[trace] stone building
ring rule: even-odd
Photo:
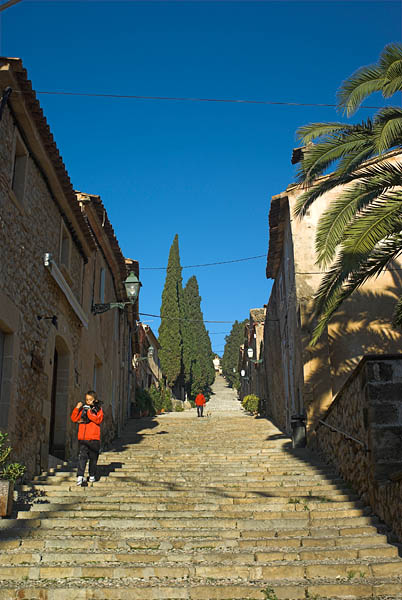
[[[162,374],[158,352],[160,345],[150,326],[142,323],[138,323],[138,338],[139,342],[138,353],[134,355],[133,364],[135,368],[136,380],[137,386],[142,389],[148,389],[153,385],[158,387],[162,380]],[[149,351],[152,347],[152,352]]]
[[[394,270],[387,271],[355,291],[334,316],[329,324],[327,332],[313,349],[308,346],[314,326],[312,315],[312,300],[324,274],[316,264],[315,245],[315,235],[319,218],[339,193],[339,188],[327,193],[311,206],[306,216],[300,220],[292,215],[297,199],[304,190],[293,184],[283,193],[272,198],[269,219],[269,245],[266,276],[275,280],[267,307],[264,337],[264,358],[267,381],[269,413],[277,424],[289,432],[291,415],[307,412],[309,427],[315,424],[332,402],[333,398],[364,355],[372,353],[396,353],[401,351],[401,334],[391,326],[391,317],[395,303],[401,288],[400,261],[396,261]],[[402,155],[393,153],[387,160],[400,161]]]
[[[138,300],[134,306],[128,305],[123,309],[115,308],[100,314],[90,314],[89,327],[83,330],[81,338],[82,367],[82,384],[84,389],[95,389],[106,407],[102,441],[105,446],[122,428],[130,414],[131,404],[134,400],[135,390],[135,374],[132,363],[138,316]],[[95,243],[96,248],[89,259],[84,280],[84,301],[90,306],[127,300],[124,281],[131,270],[139,277],[139,262],[124,258],[100,196],[76,192],[76,197]]]
[[[239,363],[238,367],[241,385],[240,390],[240,399],[249,394],[256,394],[260,399],[260,410],[265,414],[267,399],[266,380],[265,367],[263,358],[264,354],[264,332],[266,313],[266,307],[260,308],[250,309],[249,320],[245,327],[245,340],[239,351]]]
[[[17,59],[0,58],[0,87],[4,100],[1,104],[0,139],[0,429],[9,432],[15,458],[26,464],[28,477],[51,465],[55,460],[68,458],[75,452],[76,427],[70,420],[71,410],[88,389],[96,388],[100,393],[106,413],[106,441],[118,431],[127,416],[130,388],[130,328],[133,317],[128,310],[121,312],[117,309],[105,315],[93,315],[91,311],[94,302],[128,299],[121,284],[126,276],[125,266],[102,205],[93,198],[78,200],[46,120],[21,61]],[[4,90],[9,87],[13,90],[6,101]]]

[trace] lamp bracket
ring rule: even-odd
[[[92,313],[96,315],[97,314],[101,314],[111,309],[116,308],[123,310],[126,305],[133,304],[130,302],[123,302],[119,303],[114,303],[94,304],[92,307]]]

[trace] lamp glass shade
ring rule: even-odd
[[[154,355],[154,348],[153,346],[149,346],[148,351],[148,358],[152,358]]]
[[[248,357],[251,358],[253,357],[253,350],[252,348],[248,348],[247,351]]]
[[[244,377],[246,373],[244,369],[242,369],[241,372],[241,376]]]
[[[140,288],[142,285],[133,271],[131,271],[124,283],[126,289],[127,297],[129,298],[130,302],[134,303],[137,299],[139,294]]]

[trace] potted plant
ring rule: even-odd
[[[24,475],[26,468],[19,463],[13,463],[10,461],[11,447],[7,445],[8,439],[8,434],[0,432],[0,517],[10,516],[12,508],[14,485],[17,480]]]

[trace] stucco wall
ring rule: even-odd
[[[335,465],[341,474],[366,501],[370,503],[373,509],[395,532],[402,542],[402,356],[376,356],[363,359],[353,374],[352,373],[321,420],[328,425],[320,424],[310,436],[309,444],[323,454],[329,462]],[[330,429],[329,424],[350,437]]]
[[[298,406],[307,413],[310,429],[330,405],[334,396],[364,355],[371,353],[398,353],[402,348],[402,333],[393,328],[391,322],[392,313],[402,285],[402,260],[395,261],[390,269],[355,291],[332,318],[327,331],[313,349],[309,345],[315,324],[313,305],[313,298],[319,287],[324,271],[316,263],[315,238],[318,221],[323,213],[339,195],[339,187],[325,194],[313,205],[302,219],[293,217],[295,204],[303,190],[293,185],[281,196],[280,209],[276,203],[274,216],[279,220],[281,229],[274,230],[277,241],[272,255],[274,262],[281,256],[268,305],[264,345],[268,387],[272,413],[281,427],[289,431],[289,416]],[[391,157],[395,162],[399,157]]]

